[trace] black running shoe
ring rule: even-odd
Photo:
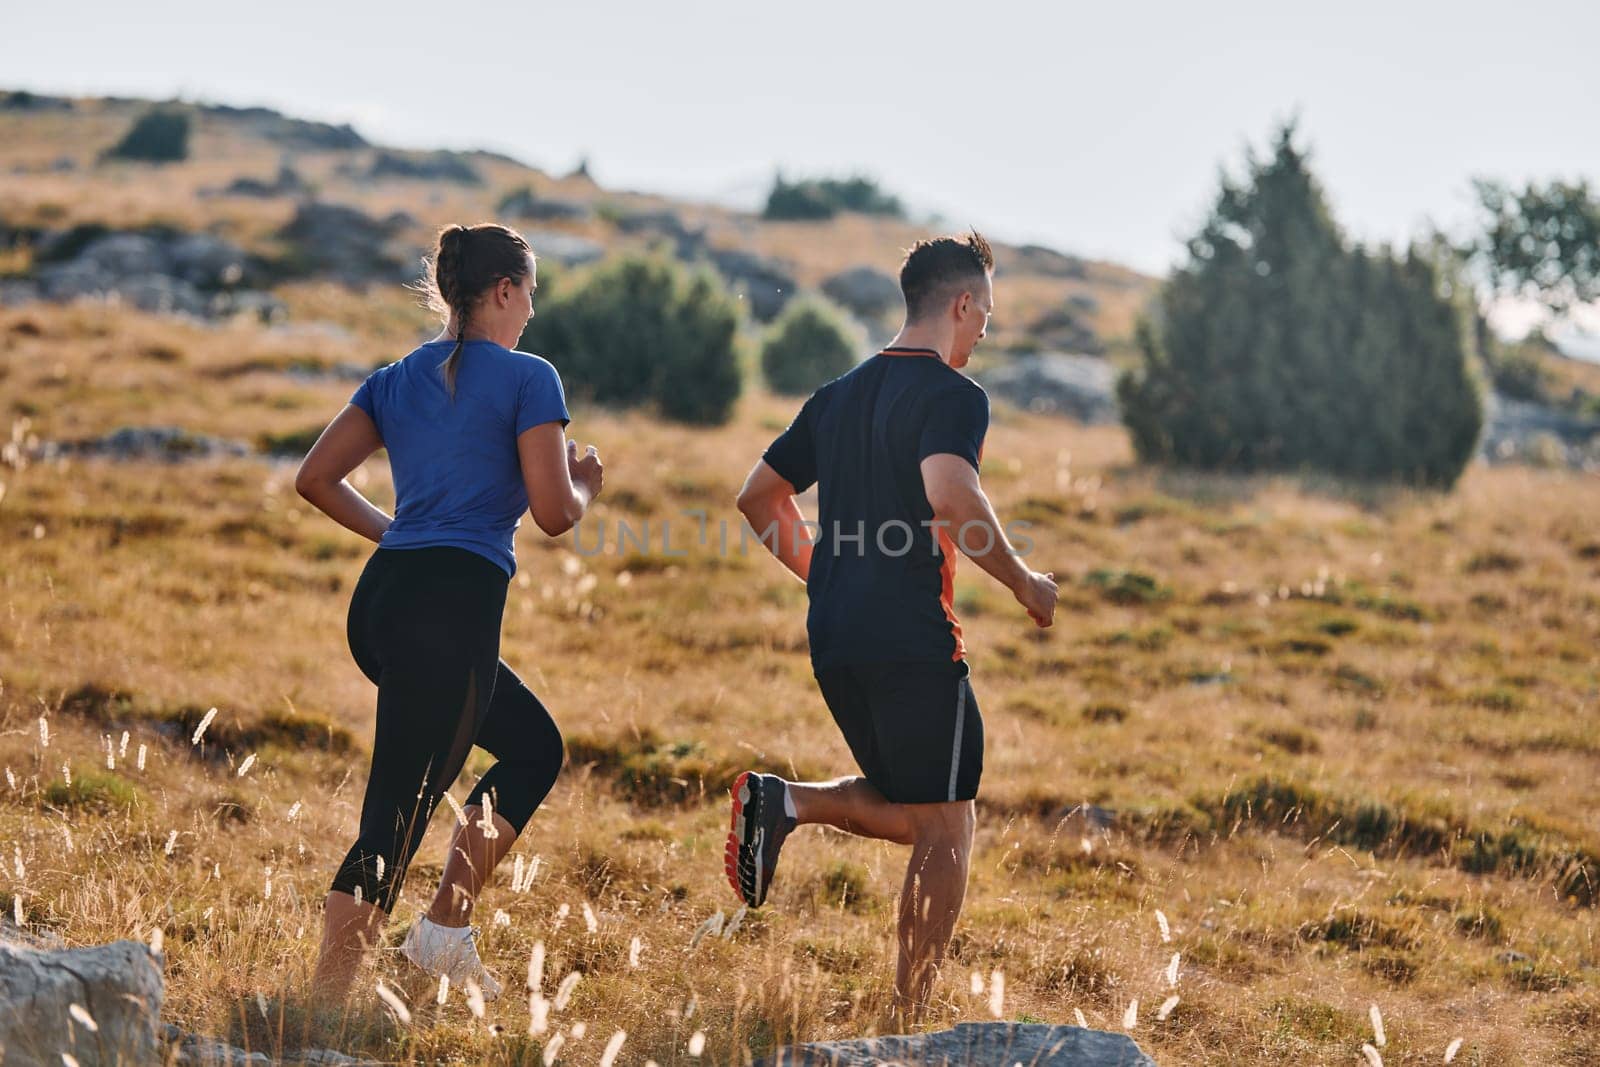
[[[785,811],[786,783],[778,776],[746,771],[738,777],[732,787],[732,819],[725,852],[725,869],[729,882],[747,906],[758,907],[765,901],[784,840],[797,824]]]

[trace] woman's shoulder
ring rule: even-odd
[[[505,357],[523,375],[531,377],[552,377],[559,380],[559,373],[551,362],[537,354],[520,350],[499,348]]]

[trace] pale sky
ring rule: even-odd
[[[1600,4],[1553,0],[1295,4],[1282,2],[1086,3],[811,0],[783,5],[752,2],[386,3],[286,0],[244,6],[154,0],[60,4],[6,0],[0,88],[167,97],[275,107],[300,116],[352,122],[368,139],[405,146],[495,149],[559,173],[586,155],[603,185],[756,204],[779,166],[791,176],[868,173],[919,211],[985,229],[1006,240],[1038,242],[1159,272],[1172,263],[1214,194],[1219,165],[1237,166],[1246,144],[1263,145],[1275,120],[1296,113],[1340,220],[1359,239],[1404,241],[1431,219],[1449,224],[1468,217],[1470,176],[1599,178]]]

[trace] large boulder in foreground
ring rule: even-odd
[[[1011,1067],[1018,1062],[1032,1067],[1157,1067],[1128,1036],[1075,1027],[996,1022],[958,1024],[954,1029],[918,1035],[899,1035],[857,1040],[813,1043],[782,1048],[757,1067],[874,1067],[896,1065],[907,1067]]]
[[[135,1065],[161,1062],[157,1042],[157,1023],[163,999],[163,980],[158,958],[142,943],[127,940],[90,948],[43,950],[0,942],[0,1061],[8,1067],[60,1067],[65,1052],[83,1067],[95,1065]]]

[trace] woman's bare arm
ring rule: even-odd
[[[295,488],[302,497],[341,525],[374,542],[379,542],[392,521],[390,516],[370,502],[345,480],[346,476],[382,446],[383,442],[372,419],[359,407],[348,404],[323,432],[302,461],[295,480]]]
[[[516,437],[520,463],[534,521],[549,537],[560,536],[580,520],[602,487],[603,469],[594,446],[589,446],[584,455],[579,456],[577,442],[566,440],[562,423],[553,421],[531,427]]]

